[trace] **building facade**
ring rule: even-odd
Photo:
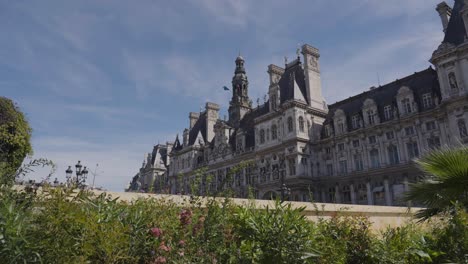
[[[148,154],[139,173],[133,178],[129,190],[143,190],[163,193],[182,194],[194,192],[201,195],[227,189],[231,190],[237,197],[245,197],[251,193],[258,199],[269,199],[283,194],[286,188],[289,200],[328,202],[377,205],[401,205],[400,197],[410,182],[417,181],[419,175],[413,160],[432,149],[468,143],[468,0],[456,0],[453,9],[443,2],[437,6],[445,36],[442,42],[430,59],[431,67],[382,86],[376,87],[355,96],[328,106],[322,95],[319,55],[319,50],[309,45],[303,45],[295,60],[285,63],[284,67],[268,65],[269,81],[268,98],[264,104],[253,104],[248,95],[249,84],[244,60],[240,55],[235,61],[228,120],[220,120],[219,115],[220,106],[214,103],[207,103],[204,111],[189,113],[189,127],[183,131],[181,140],[178,135],[174,142],[155,146],[152,153]],[[195,191],[192,187],[195,181],[197,187]]]

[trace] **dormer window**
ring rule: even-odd
[[[402,100],[402,104],[403,108],[405,114],[410,114],[412,111],[410,99],[406,98]]]
[[[375,119],[374,117],[375,115],[373,110],[368,110],[367,113],[368,120],[368,124],[371,125],[375,124]]]
[[[393,119],[393,110],[391,105],[388,105],[384,107],[384,114],[385,120],[389,120]]]
[[[352,128],[355,129],[359,128],[360,126],[360,120],[359,115],[356,115],[352,116]]]
[[[344,133],[344,125],[342,121],[340,119],[340,122],[338,124],[338,128],[340,133]]]
[[[261,129],[260,132],[260,144],[264,144],[265,142],[265,133],[264,129]]]
[[[426,109],[432,107],[433,103],[432,97],[430,93],[425,93],[427,94],[423,94],[422,98],[423,102],[423,106],[425,110]]]

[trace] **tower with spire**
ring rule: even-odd
[[[230,103],[229,110],[229,121],[230,125],[234,127],[238,127],[241,120],[248,111],[251,110],[251,102],[248,96],[248,80],[244,66],[245,61],[242,56],[239,55],[235,61],[236,64],[235,73],[232,80],[232,97]]]

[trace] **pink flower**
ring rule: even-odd
[[[180,247],[184,247],[186,244],[186,242],[184,240],[180,240],[178,244]]]
[[[166,246],[164,242],[163,241],[159,247],[159,250],[167,252],[168,252],[172,249],[170,247]]]
[[[156,258],[154,262],[156,264],[162,264],[167,262],[166,258],[162,256],[160,256]]]
[[[156,227],[150,229],[151,234],[155,237],[160,237],[162,234],[163,233],[161,229]]]
[[[191,219],[192,213],[190,210],[184,209],[183,209],[180,214],[179,217],[181,225],[187,225],[191,223]]]

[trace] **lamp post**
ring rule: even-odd
[[[75,166],[76,172],[75,170],[76,176],[76,177],[72,179],[73,169],[72,171],[71,166],[68,166],[68,169],[65,171],[66,173],[67,184],[74,183],[78,188],[84,187],[84,185],[86,181],[88,173],[87,167],[85,165],[84,168],[79,160],[78,162]]]

